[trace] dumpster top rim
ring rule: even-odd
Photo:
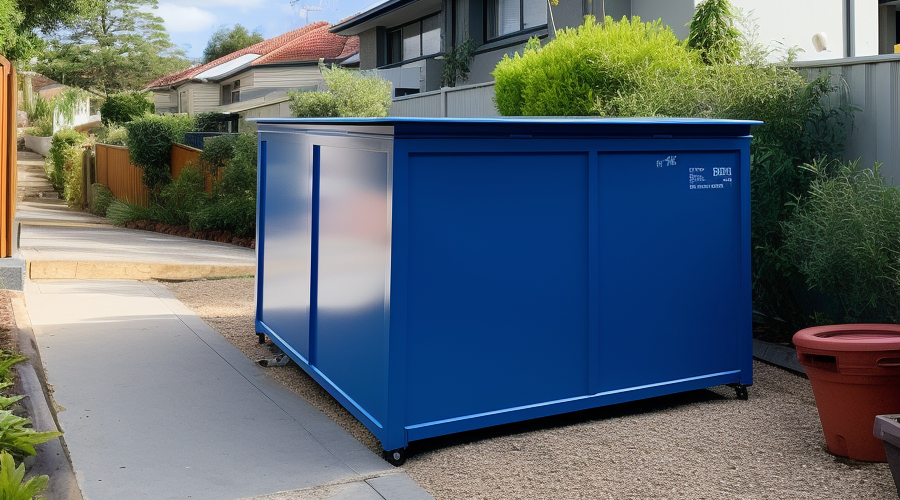
[[[385,125],[409,123],[427,123],[442,124],[465,123],[493,124],[500,123],[555,124],[636,125],[712,125],[735,126],[756,126],[763,125],[763,121],[747,120],[692,118],[644,117],[630,118],[606,118],[585,116],[569,117],[521,116],[505,116],[499,117],[458,118],[445,117],[441,118],[429,117],[343,117],[321,118],[286,118],[270,117],[248,118],[248,122],[282,124],[295,123],[326,124],[358,124]]]
[[[900,350],[900,325],[888,324],[843,324],[809,328],[798,331],[793,338],[793,342],[797,347],[814,349],[848,351],[867,351]]]

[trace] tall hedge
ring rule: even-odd
[[[128,133],[126,141],[132,163],[143,170],[143,180],[150,192],[151,198],[156,198],[162,188],[171,181],[170,166],[170,152],[173,144],[183,142],[185,134],[193,129],[193,120],[187,115],[146,115],[125,124]]]

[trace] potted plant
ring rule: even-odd
[[[784,225],[786,257],[803,275],[810,290],[825,297],[811,315],[818,322],[839,322],[835,324],[804,329],[793,336],[798,356],[811,381],[829,452],[860,460],[885,461],[886,457],[881,443],[872,434],[873,423],[877,414],[900,413],[900,325],[896,324],[900,318],[900,249],[895,242],[900,241],[900,190],[885,183],[877,164],[871,169],[859,169],[855,163],[846,164],[821,162],[803,167],[813,175],[807,197],[795,200],[795,213]]]

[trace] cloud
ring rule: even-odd
[[[176,33],[181,32],[183,33],[205,31],[216,25],[217,21],[216,15],[209,11],[197,8],[164,3],[160,3],[155,13],[164,19],[166,31]]]
[[[190,7],[208,8],[236,7],[242,11],[246,11],[249,9],[258,7],[268,0],[183,0],[180,4]]]

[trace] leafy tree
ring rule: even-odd
[[[49,32],[60,27],[78,13],[82,5],[78,0],[0,0],[0,54],[11,60],[25,61],[37,54],[45,44],[35,35],[34,30],[39,29]]]
[[[237,24],[231,29],[223,26],[213,33],[204,50],[202,63],[206,63],[260,42],[264,40],[263,36],[258,30],[254,30],[251,34],[242,24]]]
[[[189,66],[184,52],[176,48],[165,31],[162,18],[149,11],[157,8],[157,0],[86,0],[86,6],[82,16],[66,23],[65,29],[50,37],[49,47],[39,58],[37,70],[47,76],[67,85],[82,88],[102,95],[129,90],[139,90],[155,78],[181,70]]]
[[[118,124],[122,124],[128,122],[137,117],[155,112],[155,105],[149,95],[138,92],[121,92],[123,93],[112,94],[107,97],[100,109],[103,125]]]

